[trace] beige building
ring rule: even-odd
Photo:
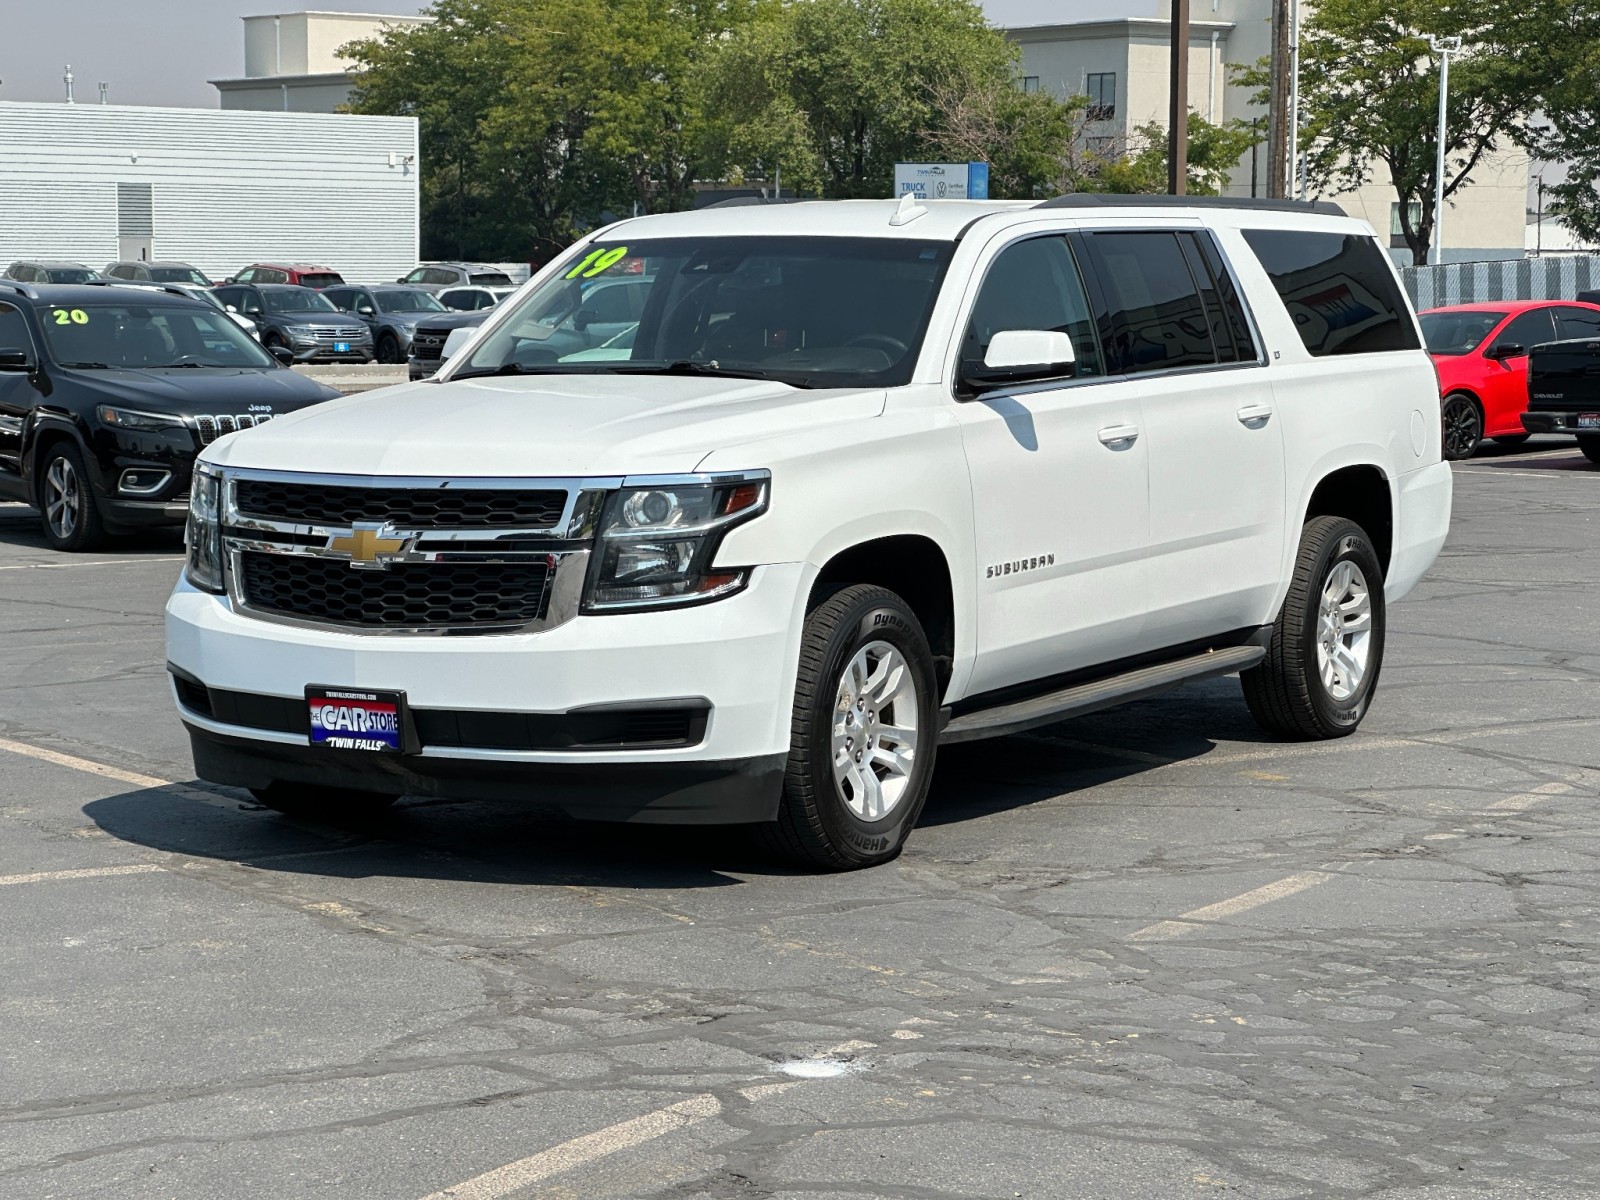
[[[374,37],[388,30],[417,25],[432,18],[310,11],[245,17],[245,77],[209,81],[220,91],[221,109],[234,109],[332,113],[348,101],[351,89],[350,73],[353,63],[339,56],[338,49],[353,41]]]
[[[1042,88],[1060,96],[1088,94],[1092,119],[1085,134],[1103,149],[1124,147],[1132,130],[1152,121],[1165,126],[1168,117],[1170,50],[1170,0],[1147,0],[1148,15],[1015,26],[1004,31],[1019,46],[1024,88]],[[1229,64],[1252,64],[1270,53],[1272,0],[1192,0],[1189,54],[1189,106],[1209,121],[1260,120],[1264,143],[1234,170],[1228,192],[1237,195],[1266,195],[1265,112],[1251,104],[1251,89],[1229,84]],[[1442,225],[1445,262],[1523,257],[1529,160],[1524,152],[1509,150],[1487,158],[1474,172],[1473,181],[1447,205]],[[1375,178],[1357,191],[1321,196],[1336,201],[1389,237],[1397,260],[1409,265],[1410,256],[1399,233],[1398,205],[1388,178]]]

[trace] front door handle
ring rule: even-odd
[[[1251,425],[1268,421],[1273,414],[1274,410],[1269,404],[1249,404],[1237,409],[1237,418],[1242,424]]]
[[[1131,425],[1118,425],[1103,428],[1098,431],[1098,438],[1101,443],[1109,447],[1119,449],[1130,445],[1137,440],[1140,432],[1137,426]]]

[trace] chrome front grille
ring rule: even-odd
[[[252,428],[271,420],[272,414],[264,414],[218,415],[204,415],[191,418],[201,446],[207,446],[221,437],[241,429]]]
[[[312,339],[320,344],[331,345],[337,342],[360,343],[370,339],[369,331],[364,328],[359,329],[333,326],[309,326],[308,331]]]
[[[417,328],[411,343],[411,357],[421,360],[439,360],[442,356],[442,350],[448,335],[448,331],[435,329]]]

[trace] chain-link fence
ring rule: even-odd
[[[1418,311],[1441,306],[1511,300],[1574,299],[1581,290],[1600,289],[1600,256],[1559,256],[1402,268],[1400,273],[1408,294]]]

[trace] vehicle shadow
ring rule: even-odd
[[[286,817],[257,805],[242,791],[196,783],[134,790],[90,802],[83,811],[102,831],[125,842],[192,858],[225,861],[258,870],[351,879],[385,876],[487,884],[592,886],[645,890],[686,890],[737,885],[747,878],[812,874],[777,862],[746,830],[728,827],[595,824],[570,820],[537,808],[504,802],[464,802],[409,797],[382,818],[317,821]],[[1022,735],[943,750],[921,826],[945,826],[1091,790],[1099,785],[1150,771],[1165,762],[1201,757],[1217,749],[1216,737],[1239,743],[1265,741],[1249,717],[1231,678]]]
[[[1574,472],[1600,471],[1600,467],[1590,463],[1579,450],[1573,436],[1537,435],[1524,444],[1504,445],[1486,439],[1470,459],[1461,460],[1460,466],[1523,471]]]
[[[49,544],[44,535],[38,511],[30,506],[18,503],[0,503],[0,546],[9,546],[53,555],[57,553]],[[110,536],[97,553],[117,556],[170,555],[181,552],[183,535],[181,525]]]

